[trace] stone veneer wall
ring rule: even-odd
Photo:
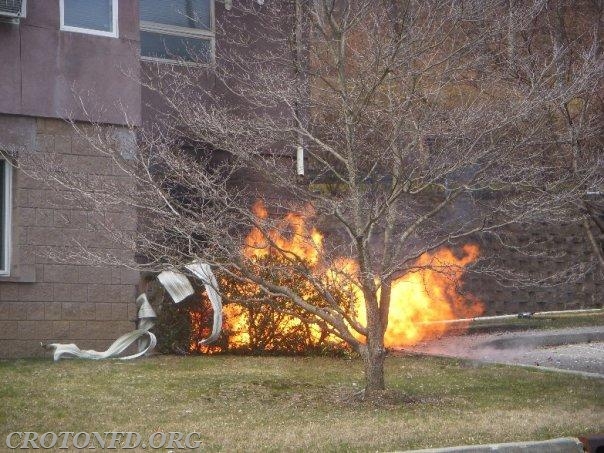
[[[74,342],[83,348],[105,349],[115,338],[134,327],[131,321],[135,316],[135,285],[138,281],[138,273],[117,268],[59,264],[48,258],[47,250],[64,245],[70,238],[77,237],[92,246],[106,249],[115,247],[111,241],[94,231],[95,213],[78,208],[65,198],[60,191],[52,190],[42,182],[33,180],[16,169],[13,174],[12,247],[11,276],[0,278],[0,358],[44,355],[40,342]],[[55,151],[63,154],[71,167],[86,174],[100,174],[108,178],[124,178],[106,157],[100,156],[77,136],[70,125],[60,120],[17,116],[0,115],[0,148],[42,152]],[[123,229],[136,229],[136,215],[132,212],[117,212],[112,216]]]
[[[483,302],[486,315],[512,314],[522,312],[583,309],[604,307],[604,283],[596,260],[585,232],[581,226],[576,224],[564,224],[554,225],[545,223],[540,227],[525,228],[521,226],[511,228],[507,231],[519,244],[534,241],[539,243],[552,255],[540,257],[525,256],[515,251],[501,247],[497,241],[477,241],[483,253],[492,256],[496,265],[525,275],[534,281],[559,274],[575,265],[575,278],[566,281],[563,277],[542,285],[517,287],[500,285],[494,280],[483,275],[467,276],[464,288]]]

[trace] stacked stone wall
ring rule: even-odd
[[[501,246],[498,240],[477,240],[484,256],[490,257],[492,263],[518,276],[517,283],[512,279],[503,284],[485,275],[469,275],[464,288],[479,298],[484,303],[486,315],[510,314],[524,312],[602,308],[604,303],[604,283],[585,231],[581,225],[568,223],[564,224],[544,223],[538,226],[519,226],[508,230],[507,234],[513,241],[512,245],[520,245],[532,242],[538,244],[540,249],[548,251],[541,256],[524,255],[521,250]],[[543,283],[531,285],[522,281],[525,279]]]

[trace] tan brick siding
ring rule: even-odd
[[[114,248],[115,244],[94,229],[96,213],[78,208],[63,196],[65,192],[51,190],[42,182],[34,180],[17,170],[13,176],[12,264],[10,277],[0,277],[0,358],[47,355],[40,346],[41,342],[74,342],[83,348],[105,349],[118,336],[133,328],[135,285],[138,280],[138,273],[109,267],[96,267],[81,265],[59,264],[48,257],[48,251],[65,245],[70,238],[76,237],[84,243],[98,247]],[[71,168],[87,174],[105,175],[113,180],[123,178],[107,157],[99,156],[76,135],[70,125],[59,120],[0,115],[0,146],[5,149],[32,150],[62,153],[65,163]],[[136,218],[133,212],[112,213],[112,221],[124,229],[136,229]]]

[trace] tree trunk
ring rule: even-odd
[[[375,394],[385,390],[384,372],[385,350],[382,346],[377,347],[363,346],[361,353],[363,359],[365,376],[365,398],[370,398]]]
[[[367,327],[366,344],[361,346],[360,353],[363,359],[365,375],[365,391],[364,396],[366,399],[381,391],[385,390],[384,373],[384,361],[386,353],[384,346],[384,331],[376,294],[376,290],[373,278],[365,278],[363,281],[363,290],[365,301],[365,305],[367,316]]]

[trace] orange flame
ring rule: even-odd
[[[252,228],[245,241],[244,255],[249,259],[255,260],[267,257],[272,253],[290,259],[298,259],[314,265],[319,261],[320,253],[322,247],[323,235],[313,227],[308,235],[305,217],[313,217],[314,211],[308,206],[306,215],[289,212],[274,229],[264,232],[257,226]],[[258,219],[266,219],[268,215],[267,211],[262,201],[257,201],[252,208],[253,212]]]
[[[414,345],[421,341],[440,337],[446,333],[449,325],[437,321],[474,317],[483,313],[483,305],[472,296],[459,294],[458,285],[465,272],[465,267],[477,259],[480,251],[476,245],[467,244],[461,248],[461,255],[447,248],[424,254],[415,262],[409,271],[392,282],[388,323],[384,339],[386,347],[400,347]],[[252,208],[258,220],[245,239],[243,255],[253,263],[270,258],[269,264],[281,265],[287,262],[302,262],[307,265],[315,279],[336,290],[341,297],[349,302],[358,322],[366,326],[365,299],[358,278],[358,265],[353,259],[340,257],[326,263],[323,255],[323,235],[316,228],[307,226],[315,212],[308,206],[303,214],[290,212],[273,225],[266,227],[268,212],[262,201],[257,201]],[[224,307],[225,328],[230,332],[229,347],[236,349],[249,346],[251,322],[249,312],[237,305],[231,304]],[[298,332],[302,322],[294,316],[284,315],[279,318],[278,329],[282,335]],[[324,333],[318,325],[311,324],[306,333],[311,343],[334,336]],[[309,282],[301,282],[298,291],[305,300],[316,298],[317,292]],[[253,296],[259,292],[255,284],[237,284],[238,293]],[[378,288],[377,301],[381,296],[380,281],[375,281]],[[363,337],[358,333],[357,338],[363,341]],[[191,349],[196,350],[192,343]]]
[[[463,246],[463,255],[459,258],[449,249],[445,248],[432,253],[424,253],[415,264],[416,269],[395,280],[392,285],[388,325],[384,340],[386,347],[398,347],[414,345],[421,341],[436,338],[445,334],[449,327],[446,323],[439,323],[439,321],[473,317],[483,314],[483,305],[471,296],[462,297],[457,290],[457,285],[463,275],[465,266],[475,261],[478,256],[478,246],[471,244]],[[366,321],[361,319],[362,324]]]

